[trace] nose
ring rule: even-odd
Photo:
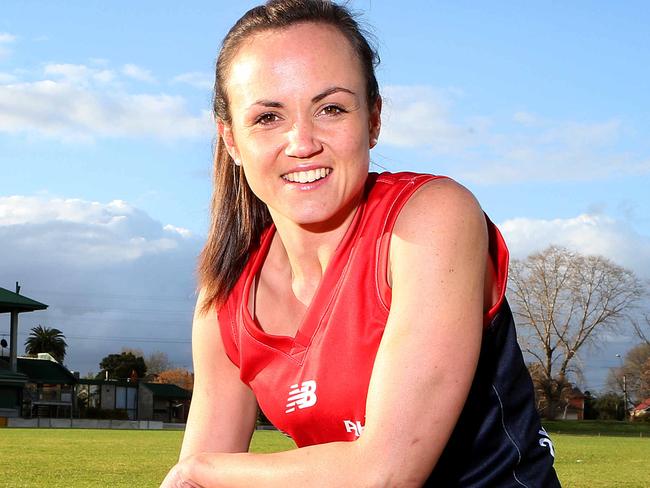
[[[321,151],[322,145],[319,140],[315,131],[313,121],[309,120],[301,120],[295,122],[289,131],[287,145],[284,152],[287,156],[299,158],[307,158]]]

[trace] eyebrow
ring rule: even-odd
[[[340,92],[348,93],[356,97],[356,93],[346,88],[337,86],[333,86],[314,96],[311,100],[312,103],[316,103],[320,101],[330,95]],[[282,108],[284,105],[280,102],[270,100],[266,99],[261,99],[254,102],[251,106],[260,105],[265,107],[274,108]]]

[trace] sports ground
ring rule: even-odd
[[[0,474],[0,487],[156,487],[176,459],[182,438],[181,431],[145,431],[58,429],[5,429],[0,429],[0,444],[2,467]],[[564,487],[604,488],[625,487],[650,488],[650,423],[639,425],[579,422],[545,424],[555,444],[557,471]],[[277,431],[257,431],[251,448],[258,452],[269,452],[293,448],[293,443]]]

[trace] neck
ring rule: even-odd
[[[288,262],[291,276],[291,285],[295,296],[305,305],[309,304],[334,253],[342,240],[352,221],[359,204],[355,202],[354,206],[332,222],[327,225],[300,225],[272,214],[277,233],[272,245],[273,254],[277,257],[279,266],[285,270]]]

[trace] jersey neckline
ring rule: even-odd
[[[298,328],[295,336],[270,334],[263,329],[256,318],[252,317],[248,306],[251,288],[261,268],[270,248],[276,229],[273,223],[265,230],[260,239],[260,245],[250,260],[251,266],[245,272],[247,276],[243,286],[240,311],[245,330],[256,340],[268,346],[296,359],[301,360],[320,326],[336,296],[347,270],[350,255],[359,236],[358,228],[362,220],[366,204],[368,193],[375,179],[369,174],[362,200],[357,208],[348,228],[335,250]]]

